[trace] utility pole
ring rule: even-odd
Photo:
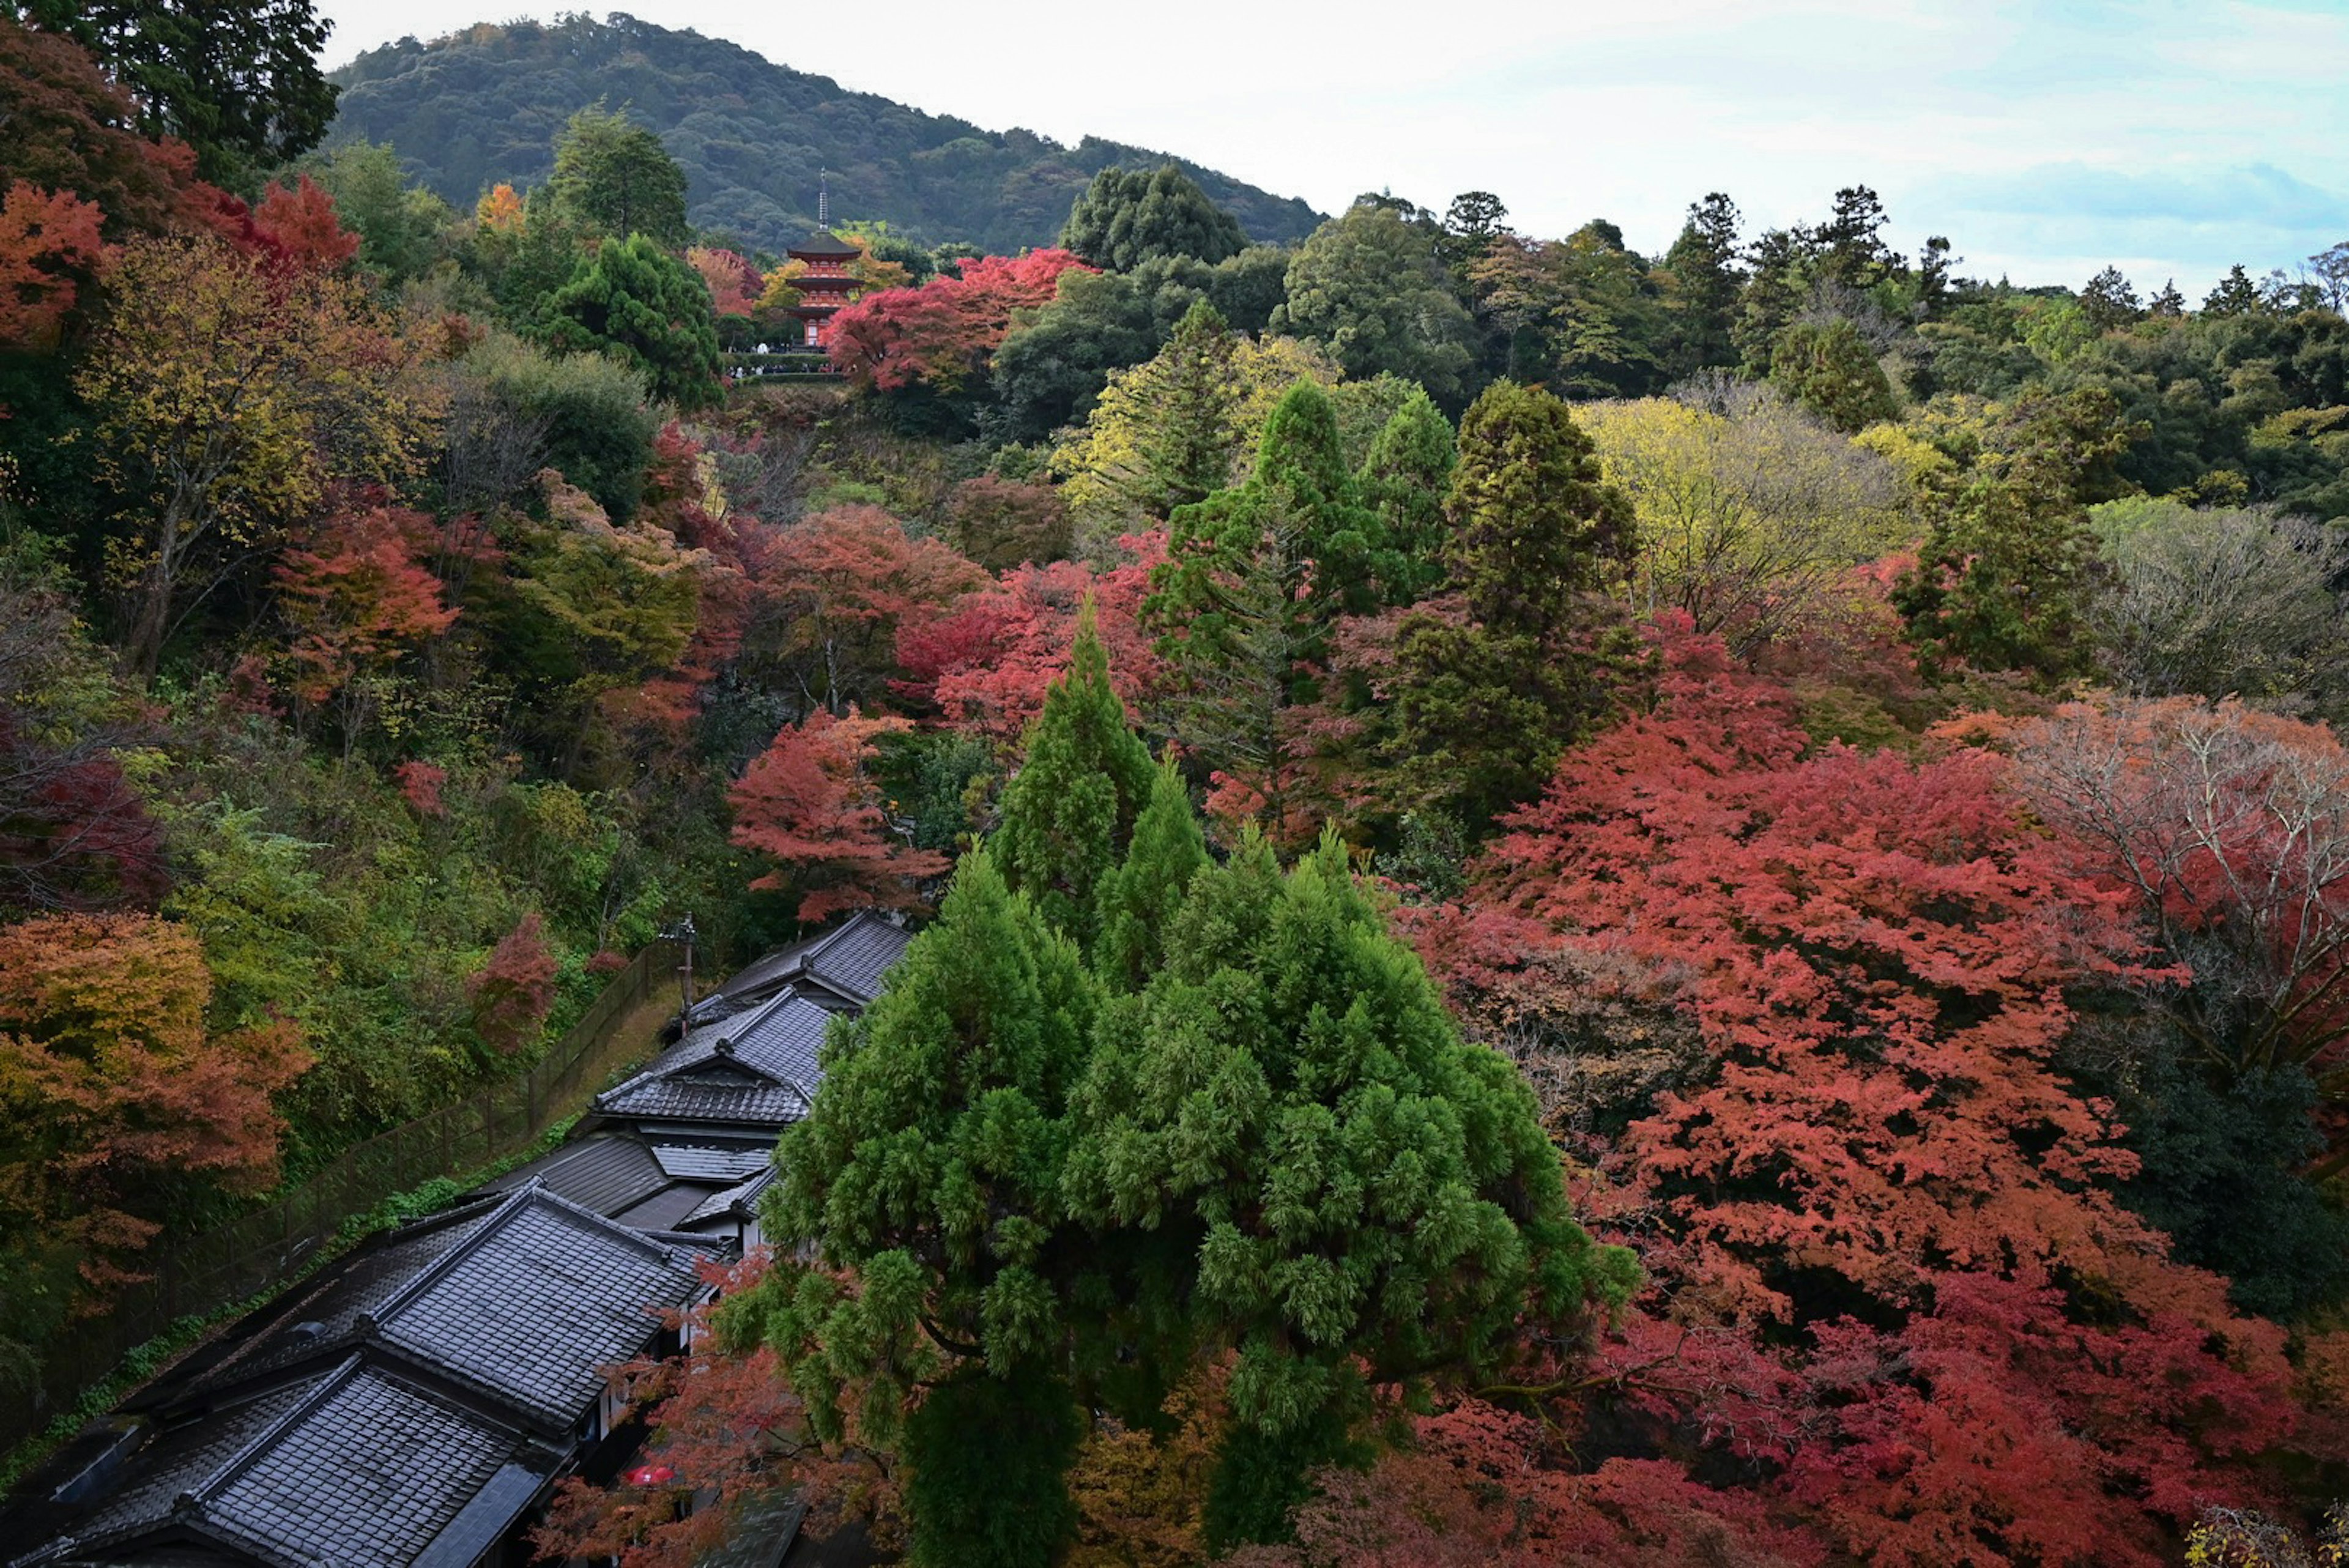
[[[690,911],[660,933],[664,939],[680,943],[683,948],[683,962],[679,969],[682,1001],[683,1031],[690,1032],[695,1002],[693,981],[693,970],[697,932]]]

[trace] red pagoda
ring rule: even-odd
[[[863,253],[826,229],[821,229],[786,252],[789,257],[805,264],[805,272],[792,280],[801,299],[789,312],[802,324],[804,347],[816,350],[830,348],[830,318],[846,304],[856,283],[847,269]]]

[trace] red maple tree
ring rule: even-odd
[[[542,916],[535,911],[525,914],[514,929],[498,942],[482,967],[466,981],[475,1030],[491,1049],[501,1055],[512,1056],[537,1037],[553,1005],[557,965],[544,938]]]
[[[251,211],[250,222],[254,248],[275,265],[298,271],[332,272],[348,265],[357,257],[361,236],[342,227],[333,197],[304,172],[290,189],[273,179]]]
[[[1984,1562],[2154,1562],[2164,1532],[2190,1522],[2193,1500],[2242,1491],[2228,1460],[2280,1440],[2289,1428],[2281,1333],[2230,1309],[2221,1279],[2169,1262],[2166,1241],[2115,1201],[2109,1187],[2136,1169],[2105,1106],[2075,1092],[2052,1060],[2070,1022],[2066,989],[2142,975],[2125,897],[2081,874],[2027,820],[1998,756],[1961,747],[1925,759],[1808,744],[1785,691],[1733,667],[1719,642],[1667,626],[1658,704],[1565,758],[1543,799],[1514,816],[1482,872],[1481,894],[1517,916],[1515,940],[1567,944],[1671,975],[1706,1058],[1696,1071],[1648,1092],[1588,1199],[1594,1217],[1639,1240],[1655,1283],[1646,1311],[1746,1347],[1744,1371],[1676,1383],[1655,1376],[1632,1333],[1606,1353],[1651,1399],[1659,1430],[1728,1443],[1816,1513],[1842,1547],[1887,1563]],[[1458,939],[1430,942],[1432,958],[1476,952],[1486,981],[1498,964],[1490,946]]]
[[[421,560],[440,540],[430,517],[410,510],[378,505],[331,518],[312,532],[305,546],[287,550],[274,571],[284,613],[297,634],[289,651],[296,665],[295,693],[309,702],[324,702],[360,675],[379,671],[417,646],[446,631],[458,618],[458,611],[443,602],[443,586]]]
[[[916,848],[897,835],[868,768],[876,756],[875,737],[911,729],[908,721],[892,717],[864,718],[853,707],[843,719],[819,709],[797,725],[786,726],[729,792],[735,816],[732,843],[765,854],[778,867],[750,884],[753,888],[798,890],[797,919],[812,924],[845,909],[916,907],[918,879],[943,875],[949,864],[944,855]]]
[[[917,287],[885,289],[866,295],[833,317],[830,354],[833,363],[858,385],[882,390],[897,390],[920,383],[948,393],[983,371],[1020,313],[1039,309],[1054,298],[1060,275],[1071,269],[1095,271],[1067,250],[1044,248],[1017,257],[984,256],[961,262],[958,275],[942,275]]]
[[[1153,569],[1164,559],[1165,535],[1156,532],[1120,539],[1125,559],[1102,571],[1073,561],[1016,567],[943,616],[904,621],[897,635],[896,654],[907,678],[895,684],[901,695],[936,706],[947,724],[1009,744],[1017,741],[1041,709],[1046,691],[1067,669],[1077,616],[1089,595],[1094,603],[1097,628],[1109,657],[1112,686],[1132,708],[1157,685],[1163,669],[1152,638],[1139,626],[1139,611]]]
[[[854,504],[820,512],[772,535],[757,570],[758,605],[751,613],[771,635],[761,638],[783,657],[805,661],[809,687],[835,715],[858,699],[879,695],[895,672],[899,628],[937,618],[963,597],[988,585],[987,574],[938,540],[912,538],[897,520],[877,506]]]

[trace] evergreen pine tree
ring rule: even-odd
[[[1043,710],[1029,733],[1025,761],[1004,790],[1001,824],[993,842],[1009,886],[1027,893],[1048,923],[1086,945],[1093,938],[1095,886],[1123,856],[1133,824],[1151,791],[1154,770],[1147,750],[1129,728],[1123,703],[1110,681],[1108,663],[1090,600],[1081,611],[1070,668],[1049,690]]]
[[[1194,875],[1207,863],[1205,839],[1185,783],[1171,756],[1159,763],[1147,805],[1136,822],[1125,860],[1102,877],[1096,897],[1100,930],[1093,954],[1095,971],[1112,988],[1137,992],[1159,965],[1165,933],[1183,901]]]
[[[1316,662],[1325,654],[1328,629],[1338,616],[1373,608],[1378,578],[1392,571],[1375,514],[1361,504],[1358,486],[1346,465],[1332,405],[1322,387],[1304,380],[1284,394],[1267,421],[1249,481],[1175,513],[1172,521],[1169,560],[1155,575],[1143,614],[1165,633],[1161,652],[1195,675],[1232,660],[1247,604],[1257,603],[1283,619],[1296,665]],[[1310,690],[1300,690],[1290,700],[1310,701]]]
[[[1446,531],[1443,510],[1458,456],[1453,427],[1424,391],[1415,389],[1373,439],[1357,480],[1363,496],[1377,518],[1392,562],[1381,592],[1389,604],[1411,604],[1432,589],[1442,578],[1442,548]]]
[[[1334,836],[1286,876],[1263,841],[1250,835],[1226,864],[1195,870],[1178,911],[1163,925],[1164,956],[1142,993],[1106,1003],[1084,1084],[1072,1102],[1075,1135],[1064,1187],[1073,1210],[1098,1226],[1146,1235],[1157,1250],[1135,1258],[1159,1266],[1125,1281],[1124,1297],[1145,1322],[1186,1301],[1202,1343],[1237,1348],[1232,1424],[1207,1510],[1216,1544],[1278,1537],[1312,1469],[1343,1457],[1374,1382],[1483,1368],[1523,1319],[1569,1322],[1595,1298],[1621,1302],[1636,1277],[1628,1253],[1595,1246],[1569,1215],[1558,1162],[1529,1089],[1504,1057],[1464,1043],[1415,954],[1386,931]],[[1190,1260],[1170,1278],[1166,1260]]]
[[[1091,1250],[1067,1222],[1059,1186],[1068,1145],[1067,1098],[1083,1069],[1096,991],[1073,942],[1049,927],[982,849],[964,858],[936,923],[916,939],[876,1001],[825,1045],[825,1078],[808,1116],[783,1137],[767,1222],[782,1255],[807,1244],[820,1268],[783,1267],[752,1301],[819,1437],[842,1439],[854,1405],[859,1439],[900,1449],[912,1477],[905,1493],[916,1563],[1043,1568],[1074,1521],[1061,1477],[1075,1443],[1073,1397],[1068,1385],[1066,1298]],[[973,1470],[959,1410],[1019,1417],[1021,1440],[988,1441],[991,1462]],[[917,1386],[943,1406],[906,1419]],[[853,1290],[824,1271],[849,1271]]]

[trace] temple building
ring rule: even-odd
[[[821,229],[786,253],[790,258],[803,263],[806,270],[792,281],[802,297],[790,312],[802,325],[803,347],[815,350],[831,347],[831,318],[848,303],[851,291],[858,286],[847,268],[863,252],[826,229]]]

